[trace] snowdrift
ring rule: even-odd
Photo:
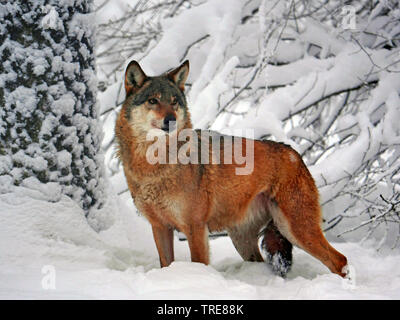
[[[236,252],[229,238],[219,238],[210,242],[211,262],[209,266],[191,262],[187,242],[175,240],[176,261],[169,267],[161,269],[150,226],[145,219],[137,214],[129,196],[113,197],[103,209],[92,216],[106,224],[106,229],[98,233],[90,225],[78,205],[67,197],[61,197],[57,202],[49,202],[46,188],[36,189],[19,187],[0,196],[0,299],[400,299],[400,253],[392,251],[375,251],[374,242],[367,242],[362,245],[354,243],[333,243],[336,247],[348,257],[353,269],[353,278],[350,282],[330,273],[328,269],[317,260],[295,247],[293,268],[286,279],[273,275],[264,263],[244,262]]]

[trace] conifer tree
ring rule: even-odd
[[[33,177],[43,183],[53,182],[61,186],[62,193],[74,199],[87,212],[102,205],[102,158],[99,153],[101,140],[101,129],[99,124],[96,103],[96,78],[95,71],[93,18],[91,14],[92,4],[90,0],[16,0],[12,1],[0,1],[0,108],[0,176],[2,184],[12,186],[21,184],[25,179]]]

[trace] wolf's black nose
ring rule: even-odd
[[[176,119],[174,115],[173,114],[169,114],[164,118],[162,130],[166,131],[173,130],[176,124]]]

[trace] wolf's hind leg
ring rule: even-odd
[[[250,228],[246,226],[238,227],[238,226],[228,230],[228,234],[232,241],[236,249],[242,258],[246,261],[255,261],[259,262],[264,261],[260,253],[258,245],[258,240],[259,228]]]
[[[264,260],[260,252],[258,241],[260,236],[260,232],[267,223],[272,219],[269,212],[269,199],[264,194],[260,193],[253,200],[250,204],[245,215],[245,220],[227,230],[230,237],[236,249],[242,258],[246,261],[253,261],[262,262]]]
[[[273,219],[279,230],[291,243],[301,248],[319,260],[328,267],[331,271],[343,277],[346,276],[345,267],[347,264],[347,258],[331,246],[326,239],[321,228],[321,214],[318,199],[318,193],[307,185],[297,185],[294,183],[290,186],[294,189],[285,190],[283,195],[278,193],[276,199],[280,210],[274,210]],[[289,199],[285,193],[293,195]]]
[[[292,244],[279,232],[277,228],[271,220],[261,232],[260,235],[263,236],[261,247],[266,254],[266,261],[270,266],[273,272],[281,277],[285,277],[290,270],[292,265]]]

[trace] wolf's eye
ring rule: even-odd
[[[153,104],[153,105],[158,103],[158,100],[155,98],[151,98],[147,101],[151,104]]]
[[[172,105],[174,110],[177,110],[178,108],[177,98],[175,97],[174,97],[171,103],[171,105]]]

